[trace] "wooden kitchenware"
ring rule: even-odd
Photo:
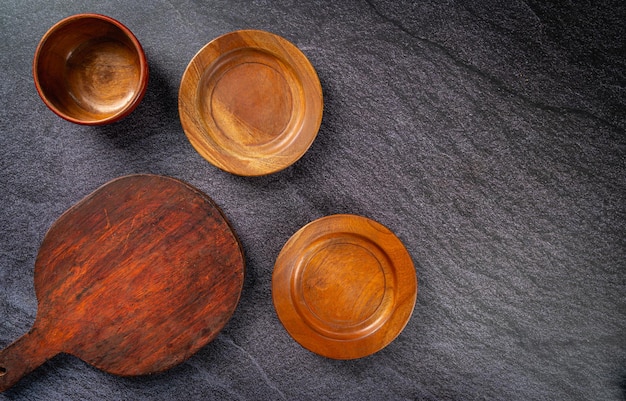
[[[214,338],[225,325],[236,308],[242,288],[244,273],[244,257],[238,239],[223,214],[209,197],[184,182],[172,178],[150,175],[135,175],[116,179],[101,187],[64,213],[52,226],[45,236],[35,262],[34,282],[38,303],[37,315],[32,330],[0,352],[0,391],[5,391],[25,375],[58,353],[69,353],[107,372],[119,375],[140,375],[163,371],[185,360]]]
[[[283,38],[268,32],[252,30],[242,30],[223,35],[210,42],[194,56],[183,75],[179,93],[179,113],[183,128],[190,142],[200,155],[219,168],[237,175],[254,176],[269,174],[286,168],[302,157],[316,137],[322,120],[323,100],[321,85],[313,66],[298,48]]]
[[[367,356],[384,348],[398,336],[409,320],[416,302],[417,290],[417,279],[411,257],[402,243],[390,230],[375,221],[356,215],[332,215],[313,221],[296,232],[285,244],[276,261],[273,274],[272,287],[273,301],[279,318],[290,335],[304,347],[323,356],[336,359],[352,359]]]
[[[33,63],[33,76],[38,93],[46,105],[59,116],[74,123],[89,125],[100,125],[118,121],[133,111],[143,98],[148,83],[148,66],[142,47],[131,31],[119,22],[109,17],[96,14],[77,14],[62,20],[50,28],[42,38],[36,50]]]

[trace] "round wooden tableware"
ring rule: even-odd
[[[244,274],[244,258],[238,239],[220,210],[207,195],[181,181],[167,177],[148,175],[135,175],[120,178],[107,183],[64,213],[52,226],[45,236],[36,259],[34,283],[38,301],[37,315],[31,330],[0,353],[0,392],[12,386],[22,377],[58,353],[69,353],[106,372],[126,376],[160,372],[182,362],[214,338],[229,320],[240,298]]]
[[[284,246],[275,263],[272,284],[273,301],[279,318],[290,335],[305,348],[323,356],[335,359],[352,359],[367,356],[384,348],[398,336],[410,319],[416,301],[417,291],[417,279],[410,255],[399,239],[388,229],[379,223],[361,216],[351,215],[331,215],[309,223],[293,235]]]
[[[148,79],[148,64],[140,43],[129,29],[115,19],[100,14],[77,14],[61,20],[49,29],[42,38],[36,50],[33,62],[33,73],[35,85],[40,96],[46,105],[59,116],[74,123],[88,125],[101,125],[118,121],[133,111],[141,101],[146,91]]]
[[[297,47],[285,39],[269,32],[254,30],[242,30],[226,34],[211,41],[195,55],[184,72],[179,92],[179,112],[182,126],[191,144],[203,157],[216,166],[230,173],[245,176],[256,176],[269,174],[286,168],[302,157],[316,137],[321,123],[323,107],[323,95],[318,77],[311,63]]]

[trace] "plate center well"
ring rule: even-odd
[[[324,247],[311,257],[302,272],[302,295],[309,310],[325,323],[341,327],[347,327],[357,325],[367,319],[374,314],[382,302],[385,289],[385,276],[379,261],[370,251],[359,245],[348,243],[336,243]]]
[[[212,116],[219,129],[234,141],[249,146],[261,145],[269,142],[281,134],[287,126],[291,118],[292,110],[292,95],[288,84],[282,74],[271,67],[261,63],[249,62],[237,65],[223,73],[216,83],[211,98]]]

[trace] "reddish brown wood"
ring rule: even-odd
[[[120,375],[138,375],[163,371],[185,360],[215,337],[232,315],[238,302],[243,284],[244,258],[238,239],[221,212],[211,199],[199,191],[176,179],[149,175],[136,175],[117,179],[100,188],[63,214],[51,227],[44,239],[36,260],[34,281],[38,302],[37,316],[32,330],[0,353],[0,391],[4,391],[46,360],[61,352],[72,354],[105,371]]]
[[[417,293],[417,279],[411,258],[401,241],[388,229],[375,221],[356,215],[331,215],[308,224],[292,236],[280,252],[274,268],[272,287],[273,300],[279,318],[291,336],[304,347],[323,356],[336,359],[352,359],[367,356],[385,347],[399,335],[409,320],[415,304]]]
[[[179,112],[182,126],[190,142],[201,155],[214,165],[224,170],[238,175],[253,176],[268,174],[284,169],[302,157],[314,140],[321,124],[323,107],[322,89],[317,75],[312,65],[302,52],[286,39],[268,32],[252,30],[241,30],[218,37],[206,45],[193,57],[182,78],[179,94]]]
[[[48,30],[41,40],[36,50],[33,65],[33,74],[36,87],[43,101],[53,112],[71,122],[89,125],[100,125],[114,122],[128,115],[140,102],[146,90],[148,78],[148,67],[145,55],[139,42],[129,29],[116,20],[106,16],[94,14],[77,14],[60,21]]]

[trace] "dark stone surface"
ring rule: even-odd
[[[220,205],[240,236],[247,258],[247,274],[242,299],[231,321],[216,339],[188,361],[164,374],[124,379],[103,373],[71,356],[59,355],[1,395],[0,399],[60,400],[147,399],[233,399],[620,400],[626,396],[626,3],[616,0],[581,6],[568,3],[440,1],[222,1],[84,2],[19,0],[0,3],[0,273],[0,347],[4,347],[30,329],[38,309],[32,282],[34,261],[44,233],[63,211],[105,182],[122,175],[145,172],[179,177],[204,191]],[[182,73],[193,55],[212,38],[242,28],[265,29],[289,39],[305,53],[318,72],[325,95],[325,111],[320,133],[305,157],[283,172],[260,178],[241,178],[222,172],[201,158],[186,140],[177,115],[177,93]],[[414,314],[403,333],[388,347],[374,355],[354,362],[324,359],[298,346],[281,326],[271,302],[271,275],[275,258],[286,240],[305,223],[332,213],[356,213],[377,220],[398,234],[412,255],[421,285]],[[151,77],[146,97],[134,113],[119,123],[100,128],[77,126],[58,118],[40,101],[32,81],[31,62],[38,40],[57,20],[79,12],[98,12],[118,19],[135,33],[148,55]]]

